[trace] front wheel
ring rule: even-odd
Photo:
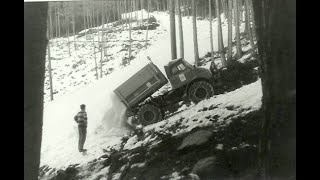
[[[209,83],[205,81],[197,81],[190,86],[188,90],[188,97],[192,102],[196,104],[205,99],[207,99],[213,96],[214,94],[213,86]]]
[[[149,104],[145,104],[139,109],[137,114],[137,118],[141,124],[145,126],[148,125],[158,122],[162,120],[162,116],[161,109],[153,105]]]

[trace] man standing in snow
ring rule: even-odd
[[[86,105],[82,104],[80,106],[81,111],[77,113],[77,114],[74,118],[74,119],[78,125],[79,135],[78,148],[79,152],[83,152],[87,150],[83,148],[86,138],[87,128],[87,113],[85,111],[85,106]]]

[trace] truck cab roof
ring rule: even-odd
[[[171,74],[172,74],[170,68],[171,68],[179,63],[182,63],[186,65],[187,66],[192,68],[192,65],[184,59],[182,58],[177,58],[179,59],[175,59],[170,61],[169,62],[168,64],[164,66],[166,73],[168,77],[168,79]]]

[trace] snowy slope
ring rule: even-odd
[[[122,135],[128,132],[125,128],[121,126],[121,122],[126,120],[125,113],[125,107],[114,94],[113,90],[147,63],[147,56],[164,72],[163,66],[171,59],[169,25],[169,15],[165,13],[149,13],[157,18],[161,26],[153,31],[149,31],[150,45],[147,49],[134,49],[133,54],[136,58],[130,62],[130,66],[121,66],[122,57],[126,55],[127,51],[120,51],[123,45],[123,41],[128,39],[128,31],[110,33],[110,38],[114,41],[108,50],[108,55],[109,61],[105,61],[104,68],[104,72],[112,68],[108,75],[99,80],[95,80],[93,48],[91,43],[80,43],[79,48],[69,59],[66,38],[55,39],[56,46],[51,47],[51,54],[58,60],[52,61],[54,80],[53,85],[59,92],[60,96],[55,96],[55,100],[51,102],[46,101],[45,105],[44,114],[43,135],[41,161],[41,165],[48,165],[54,168],[60,168],[77,163],[85,163],[103,154],[102,150],[110,146],[118,144]],[[174,116],[167,120],[145,128],[158,128],[176,120],[179,116],[202,116],[206,116],[207,114],[194,115],[195,109],[214,103],[222,102],[220,103],[228,102],[232,104],[237,104],[242,107],[247,106],[258,108],[261,94],[259,91],[259,82],[239,92],[241,98],[237,96],[238,101],[231,95],[223,95],[214,97],[195,106],[190,107],[182,113]],[[82,156],[77,150],[77,126],[73,119],[74,115],[79,111],[79,105],[83,103],[87,105],[88,118],[88,133],[85,147],[89,150],[87,156]],[[205,20],[197,20],[198,28],[199,52],[200,57],[210,51],[209,30],[209,22]],[[191,37],[192,33],[192,23],[191,18],[183,17],[184,38],[185,46],[185,59],[193,64],[193,42]],[[145,31],[133,31],[133,39],[143,40],[145,37]],[[217,50],[216,25],[216,21],[213,22],[214,36],[214,49]],[[225,47],[227,43],[227,23],[224,23],[223,27]],[[77,62],[82,62],[76,68],[72,68],[72,65]],[[227,116],[229,112],[225,112],[221,109],[221,113]],[[46,97],[48,98],[49,89],[46,89]],[[247,102],[248,98],[252,98],[251,104]],[[86,39],[84,37],[80,37],[78,41]],[[94,34],[97,41],[98,34]],[[137,44],[141,42],[136,41]],[[98,52],[97,57],[100,56]]]

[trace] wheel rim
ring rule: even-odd
[[[152,111],[146,111],[143,115],[143,116],[145,120],[145,121],[149,121],[149,122],[154,120],[155,115],[154,114]]]
[[[200,99],[204,99],[207,95],[207,93],[206,89],[202,88],[198,88],[195,93],[195,96]]]

